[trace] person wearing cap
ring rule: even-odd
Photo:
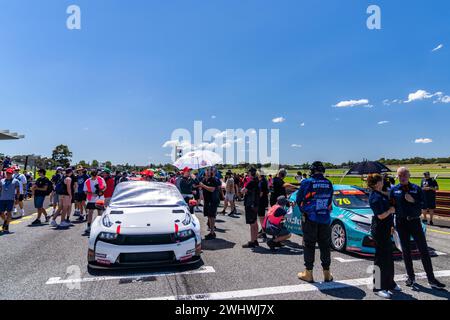
[[[332,183],[327,179],[324,176],[326,170],[322,162],[316,161],[311,166],[311,177],[303,181],[297,194],[296,204],[298,205],[302,214],[302,223],[304,247],[304,258],[306,270],[298,274],[299,279],[310,283],[314,282],[313,272],[315,257],[316,245],[318,242],[325,283],[333,281],[333,277],[330,271],[331,261],[331,216],[330,218],[334,191]]]
[[[89,175],[87,174],[87,170],[81,166],[77,166],[77,188],[74,196],[75,204],[75,211],[74,216],[79,216],[78,221],[83,222],[84,220],[84,213],[86,202],[86,194],[84,191],[84,183],[89,179]]]
[[[243,189],[245,210],[246,224],[250,226],[250,242],[249,242],[241,247],[245,248],[254,248],[259,247],[258,238],[258,215],[260,195],[259,183],[257,175],[257,169],[252,167],[248,172],[248,178],[245,184]]]
[[[20,216],[22,216],[25,214],[23,202],[25,198],[27,184],[28,182],[26,177],[24,174],[20,173],[20,168],[21,167],[17,166],[14,169],[14,175],[13,177],[20,182],[20,195],[16,198],[15,205],[13,213],[13,217],[17,212],[17,206],[19,206],[20,212]]]
[[[436,208],[436,193],[439,189],[439,185],[435,179],[431,177],[430,172],[425,172],[424,177],[421,182],[421,187],[423,191],[423,208],[422,212],[424,217],[424,223],[428,223],[427,217],[429,213],[430,216],[429,225],[433,226],[434,224],[433,220],[434,216],[434,211]]]
[[[186,202],[187,203],[194,198],[193,189],[194,182],[191,175],[191,169],[187,167],[182,170],[182,174],[177,185],[179,190]]]
[[[271,250],[282,247],[282,242],[287,240],[292,236],[288,230],[284,225],[284,219],[287,214],[286,207],[290,204],[286,197],[280,196],[277,200],[277,204],[271,207],[269,211],[262,224],[263,228],[267,234],[272,235],[274,238],[268,241],[267,244]]]
[[[5,233],[9,233],[9,225],[12,218],[12,212],[14,205],[16,197],[20,194],[20,182],[13,177],[14,171],[12,168],[7,168],[5,174],[6,177],[0,180],[0,217],[3,221],[3,226],[2,231]]]
[[[106,188],[104,194],[105,199],[104,202],[104,207],[108,207],[111,201],[115,188],[115,184],[114,180],[111,175],[111,170],[107,168],[103,170],[103,172],[102,176],[105,181],[106,185]]]
[[[102,216],[103,211],[97,207],[96,202],[104,199],[104,193],[107,187],[104,179],[98,175],[97,169],[93,169],[90,174],[90,178],[85,182],[84,187],[84,191],[87,195],[87,203],[86,207],[87,213],[87,227],[84,234],[88,235],[90,234],[91,226],[93,218],[94,210],[97,210],[99,216]]]

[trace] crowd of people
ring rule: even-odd
[[[95,211],[100,215],[109,204],[118,184],[131,180],[156,181],[174,184],[179,190],[186,202],[193,205],[193,211],[202,212],[207,220],[208,233],[204,241],[216,240],[216,219],[218,214],[239,215],[236,202],[243,201],[246,223],[249,227],[249,241],[241,246],[246,249],[252,249],[260,246],[258,239],[263,239],[271,250],[279,248],[292,236],[284,224],[289,206],[298,206],[302,214],[302,222],[305,271],[298,273],[298,278],[309,283],[314,282],[313,272],[315,260],[316,244],[319,248],[324,282],[334,281],[331,271],[331,215],[334,192],[333,185],[325,176],[325,168],[321,162],[313,162],[309,177],[299,171],[295,177],[299,185],[286,183],[287,171],[281,168],[275,176],[268,175],[261,169],[251,168],[245,173],[238,174],[228,170],[224,176],[214,167],[194,171],[187,167],[180,171],[156,177],[154,171],[148,170],[138,173],[118,172],[112,173],[110,169],[87,169],[80,166],[66,168],[58,167],[52,178],[48,180],[45,169],[38,170],[38,177],[30,188],[38,214],[32,225],[42,225],[42,218],[54,228],[67,229],[72,226],[72,219],[76,218],[79,223],[86,223],[85,233],[89,235]],[[394,272],[392,236],[396,231],[400,239],[404,261],[408,275],[407,286],[414,287],[415,277],[411,255],[411,239],[415,240],[431,287],[439,289],[446,287],[435,278],[421,219],[422,214],[431,216],[430,225],[433,221],[433,210],[436,206],[434,197],[439,185],[426,172],[421,186],[410,183],[410,172],[405,168],[398,168],[399,185],[387,176],[373,174],[368,176],[367,183],[370,192],[369,203],[374,213],[371,231],[376,244],[375,265],[378,269],[379,281],[375,282],[374,292],[380,297],[388,298],[401,289],[394,281]],[[27,182],[19,167],[11,164],[2,171],[4,175],[0,182],[0,216],[3,220],[3,232],[8,232],[13,210],[17,205],[22,211]],[[50,198],[51,214],[45,209],[46,197]],[[297,191],[295,201],[289,201],[289,195]],[[219,205],[223,201],[223,210],[218,212]]]

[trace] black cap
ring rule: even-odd
[[[325,173],[326,170],[322,162],[321,161],[317,161],[313,163],[310,168],[312,174],[314,174],[316,172]]]

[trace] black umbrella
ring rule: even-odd
[[[379,162],[375,161],[363,161],[365,162],[358,163],[353,166],[346,175],[362,175],[378,173],[383,173],[392,172],[390,169],[383,164]]]

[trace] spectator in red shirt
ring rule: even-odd
[[[102,175],[102,176],[106,183],[106,189],[104,193],[105,201],[105,207],[108,207],[109,205],[115,189],[115,181],[113,177],[112,178],[110,169],[107,168],[103,170]]]

